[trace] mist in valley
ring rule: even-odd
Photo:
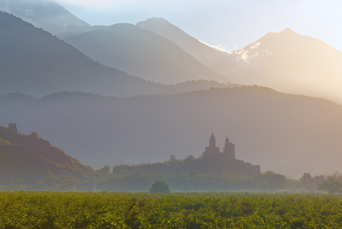
[[[207,44],[164,18],[152,16],[136,23],[113,23],[109,25],[94,25],[77,17],[57,2],[40,0],[0,0],[0,113],[0,126],[6,126],[10,123],[16,123],[20,133],[29,134],[35,132],[55,146],[60,147],[68,155],[97,170],[107,166],[129,165],[167,161],[173,155],[180,160],[193,156],[200,159],[211,135],[215,134],[218,147],[223,150],[226,136],[236,146],[236,158],[260,167],[263,174],[270,170],[290,178],[300,178],[305,173],[315,175],[341,173],[342,99],[341,89],[342,63],[342,53],[337,49],[315,38],[287,28],[276,32],[270,31],[242,48],[230,50]]]

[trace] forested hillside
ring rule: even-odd
[[[35,131],[45,138],[64,149],[71,155],[81,161],[87,163],[113,166],[121,163],[136,164],[166,160],[173,154],[178,158],[184,158],[190,155],[197,157],[202,155],[213,130],[217,139],[217,146],[223,148],[225,136],[236,146],[236,158],[261,166],[263,171],[271,170],[282,174],[300,176],[307,171],[316,174],[332,173],[341,170],[339,165],[341,142],[339,138],[341,134],[341,106],[326,100],[280,93],[270,89],[259,87],[240,87],[242,88],[214,89],[170,96],[145,96],[130,98],[119,98],[81,93],[57,93],[39,99],[16,94],[4,96],[0,99],[1,124],[6,125],[10,122],[17,122],[19,129],[25,133]]]
[[[40,138],[36,132],[32,132],[30,135],[26,135],[19,133],[12,133],[5,127],[0,127],[0,185],[13,185],[17,182],[23,185],[33,186],[37,185],[40,180],[46,177],[72,177],[75,179],[82,179],[95,172],[92,168],[82,164],[77,160],[65,154],[63,150],[50,144],[49,141]]]

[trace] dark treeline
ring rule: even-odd
[[[322,175],[313,177],[309,173],[305,173],[300,179],[288,179],[283,175],[268,171],[259,175],[251,177],[246,177],[238,176],[232,173],[205,173],[204,171],[192,170],[191,165],[187,171],[177,172],[177,170],[189,160],[196,161],[201,161],[202,157],[197,159],[191,156],[183,160],[178,160],[173,156],[169,160],[161,163],[134,165],[130,166],[126,165],[117,166],[112,169],[108,166],[89,174],[82,179],[78,179],[73,176],[57,176],[50,174],[40,180],[36,183],[28,184],[19,179],[12,179],[8,185],[0,185],[0,190],[40,190],[63,191],[120,191],[147,192],[155,181],[161,180],[166,182],[172,192],[203,191],[278,191],[301,192],[315,192],[324,191],[333,194],[342,192],[342,176],[338,174],[327,176]],[[157,166],[165,171],[151,172],[150,168],[159,165]]]

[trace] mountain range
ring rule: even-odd
[[[194,82],[194,85],[185,84],[169,86],[148,81],[138,77],[130,75],[120,70],[107,67],[97,62],[93,61],[75,48],[61,40],[42,30],[34,27],[18,18],[6,13],[0,12],[0,66],[1,70],[0,79],[0,94],[4,94],[16,92],[20,92],[37,96],[41,96],[56,92],[65,91],[79,91],[97,93],[104,95],[114,96],[133,96],[147,94],[168,94],[184,92],[195,89],[207,89],[215,85],[219,87],[226,87],[231,85],[220,85],[214,82]]]
[[[314,38],[298,34],[289,29],[285,29],[279,33],[269,33],[257,41],[250,45],[239,51],[239,54],[245,58],[246,65],[245,72],[249,73],[239,79],[239,83],[250,81],[250,84],[258,84],[273,88],[279,91],[295,94],[303,94],[318,97],[325,98],[341,104],[342,100],[342,96],[340,92],[340,85],[342,85],[342,53],[321,41]]]
[[[138,75],[144,79],[167,84],[175,84],[186,81],[197,80],[213,80],[225,83],[229,82],[228,78],[219,75],[209,69],[192,56],[179,47],[171,41],[152,32],[140,28],[134,25],[128,24],[116,24],[112,26],[106,26],[65,38],[65,41],[77,48],[90,57],[107,66],[123,70],[134,75]]]
[[[36,9],[35,20],[58,26],[59,29],[54,32],[57,36],[76,47],[93,59],[107,66],[113,67],[148,80],[170,84],[174,84],[190,80],[212,80],[224,83],[228,82],[246,85],[257,85],[269,87],[285,93],[302,94],[315,97],[322,97],[338,103],[342,103],[339,87],[342,83],[339,76],[342,75],[342,53],[326,44],[316,39],[298,34],[288,29],[278,33],[270,33],[241,50],[225,51],[211,47],[191,36],[162,18],[153,18],[140,22],[135,25],[127,24],[117,24],[110,26],[90,26],[71,14],[56,2],[43,0],[34,1],[30,0],[1,0],[3,6],[6,5],[9,12],[19,11],[24,12],[28,9]],[[63,18],[66,22],[52,22],[54,18]],[[40,11],[52,13],[50,18]],[[26,15],[16,15],[28,21]],[[49,27],[40,26],[48,31]],[[149,90],[154,94],[153,90]]]
[[[222,148],[226,137],[236,146],[236,158],[261,166],[262,171],[273,170],[287,175],[300,176],[305,172],[316,174],[340,172],[340,151],[342,144],[339,137],[342,133],[341,118],[342,107],[326,100],[285,94],[266,88],[256,86],[224,89],[214,89],[169,96],[142,96],[131,98],[120,98],[81,93],[57,93],[39,99],[19,94],[14,94],[0,97],[1,126],[16,120],[20,131],[24,133],[35,131],[55,145],[62,147],[73,157],[77,158],[83,163],[93,165],[100,162],[112,165],[123,163],[131,164],[135,163],[164,161],[173,154],[180,159],[192,155],[196,157],[200,156],[208,144],[209,137],[214,131],[218,147]]]
[[[204,43],[191,36],[179,28],[169,22],[163,18],[150,18],[145,21],[139,22],[135,25],[143,29],[148,30],[168,39],[176,44],[210,69],[218,73],[227,77],[227,78],[234,79],[234,73],[233,69],[235,69],[237,64],[236,60],[236,56],[230,52],[211,47]]]
[[[297,34],[290,29],[286,29],[278,33],[269,33],[260,39],[240,50],[226,51],[215,49],[204,44],[168,22],[162,18],[152,18],[136,24],[143,29],[149,30],[174,42],[209,68],[224,76],[228,77],[232,82],[244,85],[259,85],[269,87],[282,92],[306,95],[325,98],[342,104],[342,96],[339,89],[342,82],[341,78],[342,72],[342,53],[321,41],[314,38]]]
[[[48,0],[0,0],[0,9],[7,12],[0,12],[0,126],[15,121],[23,132],[37,131],[45,138],[67,150],[73,156],[86,163],[103,162],[107,164],[153,162],[165,160],[173,153],[179,158],[201,155],[211,133],[215,131],[219,146],[223,145],[223,139],[227,136],[236,144],[237,158],[261,165],[263,172],[269,169],[297,177],[305,172],[319,173],[340,172],[341,126],[341,108],[342,98],[340,91],[342,68],[342,53],[319,40],[311,37],[300,35],[289,29],[276,33],[270,33],[240,50],[227,51],[212,47],[196,39],[162,18],[152,18],[136,24],[115,24],[111,26],[91,26],[73,15],[56,2]],[[240,85],[261,85],[262,87]]]

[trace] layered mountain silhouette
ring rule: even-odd
[[[339,140],[342,133],[342,107],[326,100],[280,93],[270,89],[259,87],[242,87],[227,89],[214,89],[169,96],[144,96],[129,98],[102,97],[98,95],[79,93],[57,93],[38,99],[17,94],[3,96],[0,100],[1,125],[11,122],[17,122],[19,130],[25,133],[36,130],[43,137],[50,140],[52,144],[60,146],[72,156],[86,163],[101,162],[110,165],[120,162],[132,164],[134,163],[164,161],[174,154],[179,158],[185,158],[190,155],[201,156],[213,130],[218,144],[221,149],[227,136],[236,147],[236,158],[260,165],[263,171],[271,170],[288,175],[301,176],[304,172],[317,173],[341,172],[340,166],[342,142]]]
[[[341,81],[339,77],[342,73],[342,55],[339,51],[316,39],[306,36],[299,35],[288,29],[278,33],[270,33],[259,40],[238,51],[227,52],[210,47],[187,34],[162,18],[151,18],[134,26],[129,24],[119,24],[112,26],[87,26],[56,3],[49,1],[44,3],[40,1],[22,0],[9,1],[2,0],[2,6],[6,5],[14,11],[18,9],[34,8],[33,5],[39,5],[44,7],[36,7],[37,12],[45,7],[52,8],[55,16],[68,19],[64,25],[72,25],[59,30],[54,33],[71,43],[93,59],[98,61],[108,66],[114,67],[156,82],[174,83],[197,79],[207,79],[222,82],[230,81],[241,84],[266,86],[287,93],[303,94],[316,97],[322,97],[341,104],[342,100],[339,91]],[[49,23],[49,17],[40,16],[39,19],[44,23]],[[62,28],[63,22],[55,23],[58,28]],[[25,13],[20,16],[25,19]]]
[[[227,77],[223,77],[208,68],[188,53],[169,40],[163,37],[151,32],[130,24],[119,24],[111,26],[90,26],[86,23],[73,15],[55,1],[49,0],[0,0],[0,10],[10,13],[38,27],[48,31],[71,44],[93,59],[107,66],[122,70],[131,74],[140,76],[148,80],[169,84],[175,84],[191,80],[213,80],[226,83],[230,81]]]
[[[66,9],[56,2],[51,0],[0,0],[0,10],[14,15],[34,25],[39,28],[44,28],[44,30],[54,33],[59,33],[72,27],[90,27],[87,23],[81,20],[66,10]]]
[[[0,93],[20,92],[39,96],[53,92],[66,91],[86,91],[110,95],[131,95],[153,91],[155,84],[136,77],[131,76],[121,71],[108,68],[91,60],[79,51],[71,46],[48,33],[29,24],[9,14],[0,12],[0,27],[1,31],[0,36],[0,66],[1,70],[0,81]]]
[[[325,98],[342,104],[342,97],[339,89],[342,84],[340,77],[342,74],[342,53],[321,41],[311,37],[300,35],[289,29],[287,29],[279,33],[270,33],[241,50],[229,52],[224,52],[208,46],[198,41],[164,19],[160,18],[153,18],[142,22],[138,22],[137,26],[154,32],[174,42],[208,67],[214,70],[220,74],[230,78],[233,82],[246,85],[260,85],[270,87],[279,91]]]
[[[16,122],[23,132],[37,131],[45,138],[67,150],[73,156],[84,162],[102,161],[110,165],[120,161],[129,163],[153,162],[167,160],[172,153],[182,159],[190,155],[200,156],[208,142],[209,136],[213,130],[221,147],[227,135],[235,145],[238,158],[260,165],[264,169],[297,176],[309,171],[313,173],[325,173],[340,172],[342,121],[342,107],[326,100],[297,95],[284,94],[264,87],[236,87],[207,80],[226,82],[230,80],[241,84],[267,86],[282,92],[320,97],[341,103],[342,53],[315,38],[297,34],[289,29],[276,33],[270,33],[240,50],[229,52],[216,49],[197,40],[163,19],[152,18],[136,25],[118,24],[111,26],[90,26],[70,13],[54,1],[30,0],[0,0],[0,9],[18,16],[24,20],[0,11],[0,125]],[[34,159],[49,167],[61,171],[40,151],[21,141],[14,142],[5,136],[0,135],[0,147],[10,162],[22,157],[33,163],[26,155],[34,154]],[[40,144],[59,155],[62,151],[50,147],[49,142],[39,142],[35,140],[35,144]],[[66,40],[60,40],[46,31]],[[207,90],[212,87],[225,88]],[[165,85],[160,82],[177,85]],[[33,136],[24,136],[29,140]]]
[[[172,24],[163,18],[151,18],[144,21],[142,21],[136,24],[140,28],[151,31],[172,41],[184,50],[190,54],[198,60],[209,68],[215,71],[220,74],[225,76],[231,79],[234,79],[234,71],[232,70],[236,68],[236,57],[229,52],[223,51],[209,46],[189,35],[185,32],[176,26]]]
[[[188,87],[184,85],[168,86],[147,81],[118,70],[104,66],[97,62],[91,60],[75,48],[44,31],[36,28],[18,18],[6,13],[0,12],[0,66],[1,70],[0,79],[0,94],[16,92],[20,92],[37,96],[41,96],[55,92],[66,91],[79,91],[97,93],[104,95],[127,96],[132,96],[146,94],[165,94],[176,93],[199,89],[209,88],[215,85],[222,87],[226,87],[230,85],[219,85],[214,82],[196,82]]]
[[[309,95],[313,96],[326,98],[342,104],[342,98],[340,89],[342,85],[342,53],[321,41],[311,37],[300,35],[289,29],[286,29],[279,33],[270,33],[263,37],[259,40],[239,51],[238,54],[246,64],[245,69],[245,73],[238,82],[242,83],[257,84],[267,86],[283,92]]]
[[[76,178],[84,178],[84,174],[90,174],[94,172],[92,168],[82,164],[77,160],[65,154],[64,151],[59,148],[53,146],[46,140],[40,138],[36,135],[25,135],[18,133],[12,133],[5,127],[0,127],[0,183],[3,185],[9,184],[12,179],[20,179],[25,184],[36,184],[41,179],[53,175],[58,177],[61,176],[72,176]]]
[[[116,24],[112,26],[104,26],[87,32],[64,38],[68,42],[93,59],[107,66],[113,67],[135,75],[138,75],[148,80],[169,84],[174,84],[191,80],[213,80],[223,82],[228,82],[227,78],[221,76],[210,70],[205,66],[171,41],[152,32],[140,28],[134,25],[128,24]]]
[[[148,80],[169,84],[175,84],[191,80],[213,80],[226,83],[230,80],[209,69],[175,44],[169,40],[156,34],[133,25],[129,24],[119,24],[111,26],[90,26],[70,13],[56,2],[49,0],[0,0],[0,10],[10,13],[36,26],[50,32],[71,44],[93,59],[107,66],[122,70],[131,74],[140,76]]]

